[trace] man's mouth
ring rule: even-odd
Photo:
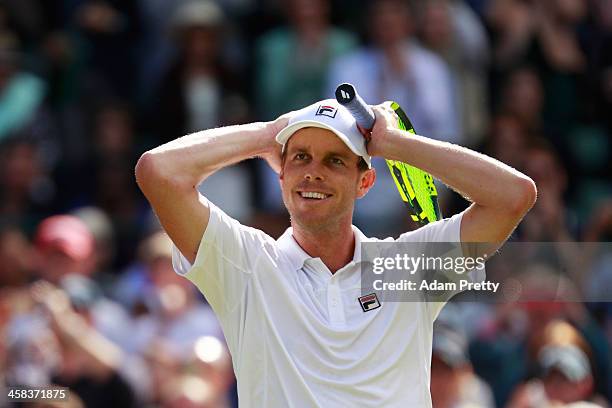
[[[327,198],[331,196],[331,194],[328,194],[320,192],[307,192],[301,191],[297,193],[303,198],[307,199],[322,200]]]

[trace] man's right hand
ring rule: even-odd
[[[276,173],[280,173],[281,167],[281,160],[282,146],[275,140],[276,136],[283,128],[287,126],[289,119],[293,112],[289,112],[281,116],[275,120],[267,124],[269,142],[266,151],[261,156],[270,166]]]

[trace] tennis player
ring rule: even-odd
[[[442,306],[436,302],[383,302],[373,298],[364,303],[360,286],[360,243],[378,241],[367,237],[351,224],[355,200],[365,195],[375,182],[375,170],[370,167],[372,155],[402,161],[426,170],[473,202],[464,212],[399,236],[399,242],[504,242],[536,200],[536,186],[527,176],[489,157],[455,145],[418,136],[405,137],[396,127],[397,118],[388,105],[373,106],[377,120],[367,147],[352,115],[334,100],[325,100],[266,123],[256,123],[206,130],[170,142],[143,154],[136,167],[137,181],[175,245],[174,267],[201,290],[219,318],[231,353],[241,407],[431,407],[429,387],[432,346],[432,325]],[[284,202],[291,217],[291,226],[277,241],[261,231],[240,224],[197,192],[196,187],[215,171],[256,155],[265,158],[278,173]]]

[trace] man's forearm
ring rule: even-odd
[[[395,129],[390,132],[383,145],[379,146],[384,158],[402,161],[431,173],[435,177],[457,191],[465,197],[479,205],[494,208],[515,209],[519,211],[524,207],[528,207],[530,199],[525,191],[532,187],[533,183],[529,178],[518,171],[492,158],[463,147],[415,135],[408,137],[399,129]]]
[[[123,356],[119,347],[103,336],[94,328],[88,325],[82,317],[72,311],[66,311],[60,316],[55,316],[54,321],[57,334],[66,345],[80,354],[87,366],[87,370],[98,378],[103,379],[107,378],[118,369]]]
[[[273,122],[257,123],[213,129],[191,134],[165,144],[143,154],[137,163],[135,171],[136,181],[158,217],[162,226],[174,243],[190,262],[195,261],[200,241],[207,227],[210,216],[210,208],[207,201],[197,190],[199,183],[216,171],[222,168],[254,156],[264,156],[272,165],[279,153],[280,146],[275,140],[276,130],[287,122],[280,118]]]
[[[168,177],[177,178],[195,187],[200,182],[214,172],[222,168],[252,157],[265,154],[270,147],[271,141],[269,124],[261,122],[242,125],[225,127],[207,130],[191,134],[172,141],[153,149],[145,154],[151,157],[156,162],[157,172]]]

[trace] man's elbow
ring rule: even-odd
[[[517,179],[512,199],[508,206],[511,213],[521,218],[533,207],[537,199],[537,188],[535,182],[527,176],[523,175]]]
[[[148,151],[141,155],[136,165],[135,170],[135,178],[137,183],[141,190],[145,193],[149,186],[153,184],[160,176],[160,171],[159,166],[156,161],[155,155]]]
[[[137,184],[143,193],[147,196],[152,193],[170,189],[174,190],[178,188],[179,178],[174,176],[172,169],[164,159],[159,154],[148,151],[141,155],[135,167],[135,176]]]
[[[135,176],[137,184],[143,193],[148,197],[151,195],[166,194],[169,190],[177,193],[193,191],[197,185],[197,181],[184,172],[179,170],[167,157],[164,157],[159,153],[148,151],[141,155],[135,167]]]

